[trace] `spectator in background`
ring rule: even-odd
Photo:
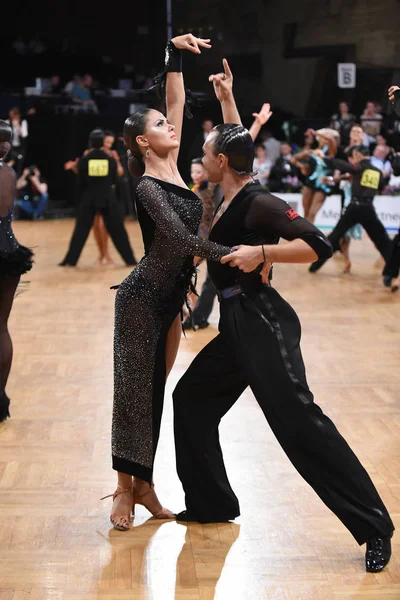
[[[377,145],[374,150],[370,161],[373,166],[377,168],[382,172],[383,178],[383,185],[388,185],[392,171],[392,167],[390,162],[387,158],[389,152],[389,148],[384,145]]]
[[[254,171],[256,171],[256,177],[260,182],[265,188],[268,184],[268,180],[272,166],[272,163],[269,159],[267,155],[267,151],[265,147],[262,143],[255,144],[255,157],[254,161],[253,166]]]
[[[32,218],[33,220],[42,219],[48,200],[48,186],[40,171],[36,165],[32,165],[26,168],[16,182],[17,198],[14,204],[26,215]]]
[[[265,147],[268,159],[271,163],[272,167],[280,156],[280,142],[274,137],[269,129],[265,129],[261,134],[261,138],[263,146]]]
[[[53,74],[50,79],[50,82],[49,87],[47,91],[47,94],[56,95],[58,95],[62,94],[63,90],[63,85],[61,81],[61,78],[59,74]]]
[[[12,48],[15,54],[22,56],[26,54],[26,49],[27,51],[26,45],[21,35],[18,35],[12,43]]]
[[[356,121],[356,117],[350,112],[350,108],[348,102],[343,101],[338,104],[338,112],[332,115],[331,120],[330,127],[336,130],[340,135],[343,144],[347,146],[349,142],[350,134],[351,129]]]
[[[45,43],[43,41],[40,36],[36,35],[30,40],[28,47],[29,54],[38,55],[45,53],[47,51],[47,47]]]
[[[213,128],[214,124],[212,120],[207,118],[202,121],[201,127],[201,131],[195,137],[191,147],[189,155],[191,159],[197,158],[202,155],[202,149],[208,135]]]
[[[17,107],[12,107],[9,112],[9,118],[6,122],[10,124],[12,128],[13,134],[11,146],[11,150],[7,156],[7,162],[9,166],[13,168],[16,174],[17,178],[21,176],[27,148],[28,132],[28,125],[26,119],[22,119],[20,109]]]
[[[268,181],[268,187],[271,192],[296,192],[301,188],[302,184],[300,180],[300,170],[290,162],[293,155],[291,145],[287,142],[283,142],[281,145],[281,155],[271,169]]]
[[[382,123],[383,116],[376,110],[376,106],[374,102],[368,101],[365,108],[363,113],[360,118],[361,122],[362,128],[368,137],[368,146],[376,142],[376,136],[380,134]]]
[[[215,211],[222,197],[222,192],[217,184],[208,182],[207,172],[202,163],[202,158],[194,158],[191,164],[191,177],[193,184],[191,188],[193,192],[197,194],[202,201],[203,209],[202,219],[199,226],[198,235],[207,240]],[[211,313],[216,295],[216,290],[214,285],[211,280],[207,271],[206,277],[202,287],[201,293],[197,301],[192,293],[190,300],[193,310],[192,315],[188,315],[183,323],[183,330],[192,329],[193,325],[196,329],[203,329],[209,326],[208,319]]]
[[[352,146],[360,146],[358,145],[368,146],[369,144],[368,136],[367,136],[360,124],[354,124],[350,131],[350,137],[349,144],[343,149],[346,154]]]
[[[98,108],[93,98],[92,88],[93,84],[93,79],[91,75],[85,74],[83,78],[77,83],[73,86],[71,94],[72,101],[74,104],[78,104],[85,110],[93,112],[98,113]]]
[[[71,79],[71,80],[66,83],[63,90],[66,95],[71,96],[72,96],[72,92],[75,86],[76,86],[80,85],[81,79],[79,75],[78,74],[74,74]]]

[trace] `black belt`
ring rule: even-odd
[[[225,288],[216,290],[219,301],[226,300],[242,294],[247,297],[251,297],[256,294],[260,292],[266,287],[270,287],[269,285],[260,283],[259,285],[246,287],[246,289],[243,289],[240,284],[236,284],[230,287]]]
[[[240,285],[236,283],[236,285],[222,289],[217,289],[217,294],[219,301],[220,301],[234,297],[240,294],[244,293],[244,292]]]
[[[359,196],[353,196],[351,200],[352,203],[359,204],[363,203],[364,204],[372,204],[374,199],[374,196],[365,197]]]

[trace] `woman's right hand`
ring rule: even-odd
[[[195,37],[193,34],[189,33],[171,39],[171,41],[177,49],[184,50],[188,50],[194,53],[198,54],[202,53],[199,47],[207,48],[207,49],[212,47],[209,43],[211,39],[206,39]]]

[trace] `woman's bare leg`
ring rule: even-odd
[[[168,333],[166,347],[166,377],[167,379],[172,369],[175,362],[178,351],[181,338],[182,331],[181,318],[179,314],[172,324],[170,329]]]
[[[105,226],[103,217],[99,214],[99,227],[102,244],[102,249],[103,259],[109,264],[113,265],[114,263],[109,253],[109,243],[108,245],[109,238],[109,234]]]
[[[304,217],[308,219],[308,216],[309,212],[312,202],[314,191],[313,189],[306,186],[303,186],[302,197],[302,201],[303,207]]]
[[[96,261],[96,265],[101,266],[104,258],[103,248],[103,244],[100,225],[100,220],[102,220],[102,216],[98,213],[96,213],[93,224],[93,232],[95,239],[99,252],[99,256]]]
[[[326,198],[326,194],[325,193],[320,191],[316,191],[313,196],[312,198],[312,202],[308,213],[308,220],[312,223],[314,223],[316,216],[318,212],[322,206]]]
[[[351,264],[349,251],[350,243],[350,236],[346,235],[341,238],[339,242],[341,251],[345,261],[343,273],[350,273],[351,269]]]

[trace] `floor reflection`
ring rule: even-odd
[[[115,600],[128,598],[144,600],[213,600],[216,595],[216,588],[225,564],[226,558],[239,534],[240,526],[233,523],[212,524],[208,525],[191,524],[185,525],[153,519],[148,519],[136,523],[129,532],[118,532],[112,529],[108,535],[108,555],[103,555],[105,565],[102,570],[97,596],[100,599],[115,593]]]

